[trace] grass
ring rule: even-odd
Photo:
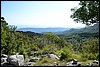
[[[68,62],[64,61],[60,61],[56,59],[46,58],[46,57],[40,60],[38,60],[37,59],[36,64],[33,65],[35,66],[66,66],[66,63]]]

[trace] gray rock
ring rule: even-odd
[[[9,57],[5,54],[1,54],[1,63],[7,62],[7,59]]]
[[[93,66],[93,64],[92,63],[88,63],[87,66]]]
[[[73,63],[73,61],[71,61],[67,63],[69,65]]]
[[[68,65],[66,66],[80,66],[81,65],[80,62],[79,62],[75,59],[74,59],[66,64]]]
[[[24,64],[24,56],[22,55],[10,55],[12,56],[8,56],[8,61],[9,63],[14,65],[17,66],[23,66]]]
[[[93,63],[99,64],[99,61],[95,60],[94,59]]]
[[[75,59],[73,59],[73,63],[71,64],[77,64],[77,60]]]
[[[50,58],[54,59],[58,59],[59,61],[59,59],[56,55],[52,54],[50,54],[46,55]]]
[[[24,64],[24,56],[22,55],[18,55],[17,57],[19,66],[23,66]]]
[[[6,62],[7,62],[7,58],[1,58],[1,63]]]
[[[9,57],[5,54],[1,54],[1,57],[6,58],[7,58]]]

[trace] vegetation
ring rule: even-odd
[[[91,25],[91,24],[99,22],[99,1],[80,1],[79,6],[81,7],[76,7],[71,9],[72,13],[73,12],[71,16],[70,16],[73,20],[74,18],[74,21],[78,22],[76,23],[80,22],[87,25]]]
[[[36,51],[40,53],[36,56],[38,56],[46,54],[50,54],[52,53],[58,56],[59,56],[60,60],[56,60],[48,58],[42,58],[41,61],[36,61],[36,64],[35,64],[37,67],[37,64],[43,66],[41,65],[45,66],[46,64],[46,63],[50,65],[51,64],[55,65],[54,62],[59,63],[59,65],[66,65],[66,61],[67,62],[73,59],[77,59],[77,60],[82,62],[86,62],[85,65],[89,59],[90,60],[99,60],[99,23],[95,24],[94,26],[90,26],[86,28],[80,29],[70,29],[72,30],[61,32],[64,34],[61,34],[57,35],[53,33],[47,32],[43,34],[41,34],[33,32],[28,31],[26,32],[20,31],[16,31],[17,26],[8,25],[8,23],[6,22],[4,17],[1,17],[1,54],[5,54],[9,55],[17,53],[23,54],[25,58],[25,60],[31,56],[35,56],[31,54]],[[72,11],[74,11],[73,15],[70,17],[74,18],[75,21],[79,21],[85,23],[85,24],[96,23],[95,21],[99,21],[98,16],[99,18],[99,5],[98,7],[99,1],[80,1],[80,3],[81,7],[78,9],[72,9]],[[95,16],[95,20],[93,19]],[[88,14],[89,12],[89,16]],[[88,23],[89,22],[91,23]]]
[[[99,36],[96,34],[91,36],[91,35],[86,36],[87,34],[91,34],[93,33],[87,32],[85,33],[84,34],[79,31],[75,33],[74,32],[72,33],[60,35],[57,36],[56,34],[47,32],[48,33],[42,34],[40,34],[32,32],[28,32],[16,31],[16,27],[15,26],[7,25],[9,24],[5,21],[6,20],[1,18],[1,53],[4,53],[9,55],[17,53],[17,52],[24,55],[26,60],[30,55],[31,57],[32,53],[32,52],[37,51],[41,53],[37,56],[40,56],[42,54],[48,54],[52,53],[58,55],[56,56],[60,56],[60,60],[61,62],[64,61],[68,62],[69,61],[75,58],[76,59],[83,62],[84,61],[91,60],[95,60],[95,59],[99,60]],[[38,64],[38,62],[41,66],[42,64],[43,63],[50,63],[50,61],[55,61],[53,60],[48,61],[48,58],[45,58],[40,61],[42,62],[38,61],[35,63]],[[97,25],[95,25],[86,29],[88,29],[89,32],[92,28],[93,29],[98,29]],[[84,32],[84,28],[83,31]]]

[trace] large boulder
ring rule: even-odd
[[[59,59],[56,55],[52,54],[50,54],[46,55],[50,58],[55,59]]]
[[[8,56],[8,61],[9,63],[14,65],[17,66],[23,66],[24,64],[24,56],[22,55],[12,55]]]

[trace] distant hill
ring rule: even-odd
[[[74,34],[79,33],[77,34],[82,33],[98,33],[99,35],[99,23],[96,24],[92,26],[89,26],[84,28],[78,29],[70,28],[72,29],[61,32],[55,32],[55,34],[59,35],[70,34]]]
[[[20,28],[16,30],[19,31],[29,31],[37,33],[41,33],[50,32],[58,32],[68,30],[70,30],[70,28]]]
[[[23,35],[27,35],[32,38],[34,36],[42,36],[43,34],[33,32],[29,31],[23,31],[25,32],[21,31],[17,31],[15,32],[19,32],[23,34]]]

